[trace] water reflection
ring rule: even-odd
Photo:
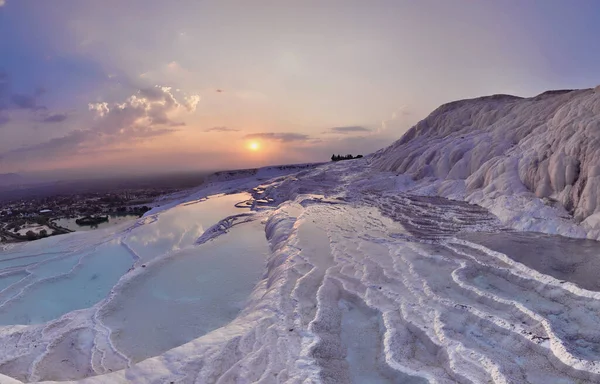
[[[212,196],[205,200],[186,203],[172,208],[157,215],[146,217],[141,220],[145,224],[134,227],[127,236],[124,242],[135,254],[143,260],[148,260],[161,255],[187,247],[192,246],[205,230],[226,217],[243,212],[243,210],[235,207],[236,203],[246,200],[251,196],[246,193],[239,193],[230,195]]]
[[[554,235],[548,235],[537,233],[520,233],[516,232],[494,233],[484,233],[470,233],[461,235],[460,237],[506,255],[512,259],[540,272],[561,280],[569,281],[589,290],[600,291],[600,279],[598,279],[598,271],[600,271],[600,242],[591,240],[570,238]]]
[[[233,320],[244,306],[245,302],[262,275],[269,248],[264,233],[264,226],[259,222],[251,222],[234,227],[226,234],[208,243],[183,250],[160,262],[148,265],[142,275],[128,283],[104,309],[100,318],[112,330],[111,339],[119,349],[135,362],[157,355],[203,335]]]
[[[91,225],[80,225],[76,223],[77,218],[65,218],[57,219],[53,221],[55,225],[74,231],[87,231],[95,229],[99,229],[108,227],[130,221],[137,219],[140,215],[130,214],[124,215],[108,215],[108,221],[97,224]]]

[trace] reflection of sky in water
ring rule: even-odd
[[[75,231],[87,231],[95,229],[101,229],[110,227],[119,224],[135,220],[139,218],[139,215],[109,215],[109,221],[100,223],[96,225],[91,226],[87,225],[81,226],[76,223],[77,218],[65,218],[57,219],[53,221],[58,226],[69,229]]]
[[[191,245],[208,228],[226,217],[243,212],[241,209],[234,207],[235,203],[248,199],[250,195],[246,193],[227,195],[212,198],[193,204],[180,205],[158,215],[157,220],[150,222],[152,218],[146,218],[147,224],[134,228],[124,241],[133,251],[143,259],[147,260],[162,254],[180,249],[185,246]]]
[[[71,258],[55,260],[41,265],[34,270],[34,274],[38,274],[42,277],[64,275],[60,278],[42,281],[36,276],[32,278],[32,282],[37,282],[25,289],[23,294],[2,305],[0,309],[0,324],[4,325],[13,324],[33,324],[47,322],[73,310],[91,307],[106,296],[122,275],[131,267],[133,260],[130,254],[124,247],[117,245],[105,244],[83,256],[79,267],[71,270],[76,261]]]
[[[136,361],[156,355],[192,340],[222,326],[235,318],[262,275],[269,250],[264,231],[264,227],[259,221],[234,226],[230,231],[207,243],[180,251],[169,258],[147,266],[143,274],[128,284],[102,312],[102,321],[113,330],[112,339],[118,349]]]
[[[572,282],[583,288],[600,292],[600,279],[598,279],[598,271],[600,271],[600,242],[584,239],[566,238],[566,237],[527,232],[491,233],[464,233],[461,238],[474,242],[506,255],[512,259],[540,272],[554,277],[558,279]]]

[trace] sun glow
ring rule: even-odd
[[[253,141],[248,144],[248,148],[253,151],[256,151],[260,149],[260,143],[255,141]]]

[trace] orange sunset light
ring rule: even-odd
[[[248,148],[252,151],[258,151],[260,148],[260,143],[256,141],[252,141],[248,143]]]

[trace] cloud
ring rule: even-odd
[[[191,112],[195,111],[199,102],[201,99],[199,95],[190,95],[192,96],[187,96],[184,98],[184,102],[183,104],[186,109]]]
[[[182,104],[177,100],[171,91],[170,87],[155,86],[155,87],[140,90],[122,103],[114,103],[110,105],[105,102],[89,104],[89,108],[96,116],[97,122],[96,129],[106,134],[124,134],[137,132],[141,126],[147,129],[160,125],[177,126],[183,124],[172,120],[172,116],[184,109],[190,112],[194,112],[200,99],[197,95],[186,96]]]
[[[154,87],[142,89],[137,92],[141,97],[153,102],[156,101],[163,101],[167,104],[171,106],[177,104],[177,102],[171,92],[171,87],[166,87],[156,86]]]
[[[65,113],[53,113],[48,115],[42,119],[42,122],[47,123],[56,123],[65,121],[68,117],[69,116]]]
[[[371,130],[365,127],[361,126],[343,126],[341,127],[335,127],[330,129],[331,132],[341,134],[345,134],[357,132],[371,132]]]
[[[215,127],[209,128],[204,130],[204,132],[236,132],[240,131],[239,129],[227,127],[225,126],[217,126]]]
[[[18,111],[23,110],[31,114],[34,120],[49,123],[57,123],[66,120],[67,115],[63,113],[50,113],[45,106],[39,104],[39,98],[46,93],[46,89],[42,87],[38,87],[31,93],[17,93],[12,90],[10,78],[6,72],[0,71],[0,125],[4,125],[13,120],[8,114],[2,112]],[[16,116],[24,116],[19,111]]]
[[[14,93],[11,89],[11,84],[9,76],[6,72],[0,71],[0,110],[10,109],[14,109],[43,110],[47,108],[38,104],[38,98],[46,92],[45,88],[39,87],[31,94],[23,93]]]
[[[265,140],[276,141],[284,143],[291,142],[307,141],[310,140],[309,136],[304,134],[292,133],[279,133],[270,132],[266,133],[261,133],[249,134],[243,137],[246,139],[261,139]]]
[[[98,103],[88,104],[89,110],[92,111],[96,112],[99,117],[104,117],[110,111],[109,108],[108,103],[104,102],[102,102]]]
[[[58,153],[62,151],[76,152],[79,145],[87,141],[97,134],[90,130],[75,130],[62,137],[54,138],[38,144],[19,148],[8,152],[7,154],[9,154],[39,152],[40,155],[48,155]]]
[[[6,1],[4,0],[0,0],[0,7],[4,6],[6,3]]]
[[[20,148],[4,153],[5,157],[23,155],[28,158],[55,155],[66,155],[81,154],[109,150],[117,144],[121,146],[133,145],[137,142],[147,139],[172,133],[176,131],[172,127],[184,124],[173,120],[181,112],[191,111],[192,106],[185,103],[180,103],[171,92],[171,87],[157,87],[140,90],[121,103],[114,103],[102,102],[89,104],[89,111],[94,115],[94,122],[89,129],[74,130],[62,136],[37,144]],[[47,115],[42,121],[49,123],[64,121],[69,115],[56,113]]]
[[[404,119],[412,114],[407,105],[402,105],[398,110],[393,112],[390,118],[382,121],[380,126],[376,132],[381,133],[385,131],[392,125],[395,123],[404,123]]]
[[[22,154],[29,158],[37,157],[39,158],[62,155],[89,154],[89,153],[111,151],[110,147],[105,147],[116,142],[122,143],[126,139],[130,142],[168,134],[176,131],[168,128],[160,129],[145,129],[141,128],[129,133],[126,138],[118,136],[110,136],[91,130],[74,130],[61,137],[54,138],[38,144],[23,147],[12,150],[3,154],[5,157]]]
[[[46,107],[37,104],[37,99],[38,93],[37,91],[34,95],[22,94],[15,94],[11,95],[10,101],[16,108],[21,109],[26,109],[35,110],[46,109]]]
[[[168,69],[173,71],[177,71],[182,69],[180,65],[175,61],[173,61],[169,63],[168,62],[167,67]]]

